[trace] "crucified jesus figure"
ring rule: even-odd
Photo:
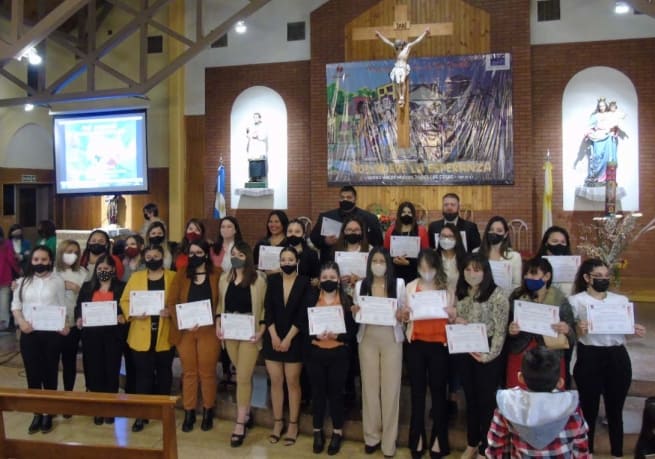
[[[397,39],[393,41],[385,37],[377,30],[375,35],[385,43],[394,48],[396,55],[396,61],[393,68],[390,73],[390,78],[394,86],[394,90],[398,103],[398,107],[403,107],[405,102],[404,98],[406,91],[406,81],[410,71],[410,67],[408,63],[411,48],[420,42],[429,35],[430,31],[429,26],[422,34],[413,41],[409,42],[403,40]]]

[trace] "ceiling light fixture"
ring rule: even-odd
[[[35,66],[40,65],[43,61],[42,57],[38,53],[34,47],[30,47],[21,55],[16,59],[20,60],[25,59],[30,63],[28,64]]]
[[[630,8],[629,4],[624,1],[616,1],[614,9],[614,13],[617,14],[626,14],[630,12],[631,10],[631,6]]]
[[[33,110],[35,106],[33,104],[29,103],[26,103],[24,107],[24,111],[29,112]]]
[[[244,34],[247,30],[247,28],[245,22],[242,20],[241,20],[237,22],[235,26],[235,31],[240,34]]]

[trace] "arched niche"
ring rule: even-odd
[[[43,169],[53,169],[53,138],[52,133],[42,126],[35,123],[27,123],[15,131],[8,143],[7,150],[3,167],[10,168]]]

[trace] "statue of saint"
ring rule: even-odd
[[[268,151],[268,135],[260,113],[256,112],[253,115],[253,121],[246,129],[247,142],[246,151],[249,164],[249,174],[251,182],[264,182],[267,175],[266,167]]]

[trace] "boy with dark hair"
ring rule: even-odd
[[[497,391],[497,407],[488,435],[488,447],[485,454],[489,458],[590,458],[587,434],[588,428],[579,406],[577,391],[559,391],[564,385],[563,379],[559,377],[560,365],[559,353],[540,347],[529,350],[523,358],[519,380],[527,386],[528,391],[517,388]]]

